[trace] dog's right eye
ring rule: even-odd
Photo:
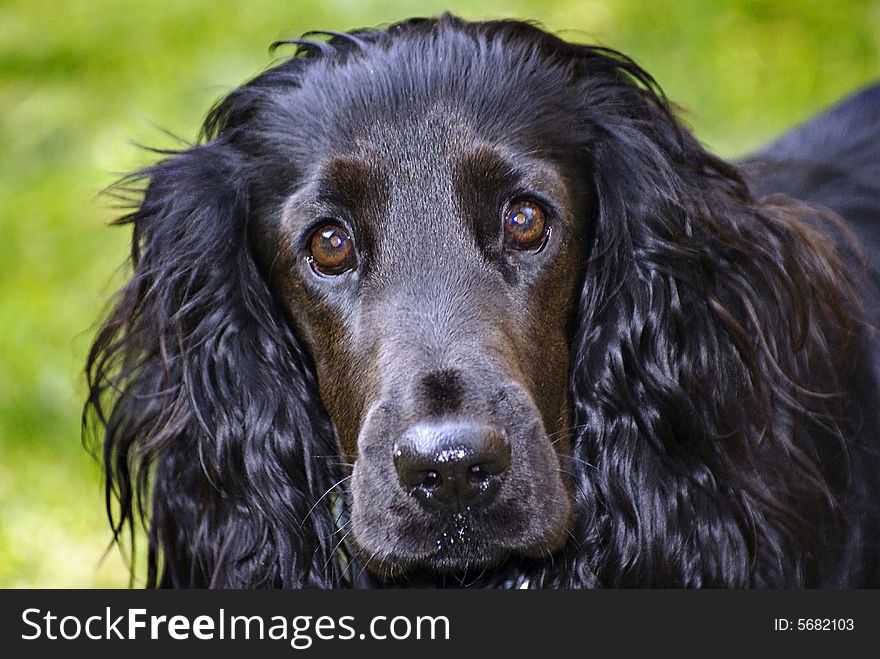
[[[541,206],[526,199],[513,204],[506,209],[503,216],[505,239],[505,244],[508,249],[519,251],[539,251],[546,241],[549,232],[544,211]]]
[[[309,242],[309,251],[308,260],[313,270],[322,275],[336,276],[355,268],[356,258],[353,240],[347,230],[336,224],[329,223],[321,226],[313,233]]]

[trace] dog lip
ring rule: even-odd
[[[526,547],[506,546],[495,533],[487,533],[482,529],[485,525],[475,517],[469,507],[463,511],[453,514],[433,537],[427,530],[424,534],[425,541],[421,548],[407,551],[400,547],[395,547],[376,564],[394,565],[395,570],[401,569],[404,573],[416,571],[423,568],[444,572],[448,572],[462,569],[485,568],[496,564],[515,554],[529,555],[533,553]]]

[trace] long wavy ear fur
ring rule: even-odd
[[[222,138],[175,154],[126,182],[148,181],[141,205],[119,222],[133,225],[133,275],[94,343],[87,365],[90,393],[85,416],[102,426],[108,512],[117,537],[139,519],[147,522],[149,539],[148,586],[291,587],[335,585],[338,573],[328,542],[335,532],[328,499],[320,500],[335,482],[329,468],[336,452],[332,430],[320,404],[309,361],[275,303],[248,249],[248,194],[241,181],[241,157]]]
[[[829,235],[841,230],[809,210],[781,198],[755,201],[733,166],[708,154],[675,120],[650,77],[621,55],[583,47],[573,54],[584,84],[582,114],[596,202],[591,248],[577,321],[572,377],[577,433],[574,452],[582,517],[577,533],[581,552],[570,580],[580,584],[681,586],[846,585],[846,576],[860,573],[860,521],[847,508],[866,504],[859,486],[859,420],[845,404],[854,397],[850,359],[859,352],[859,303],[847,270]]]

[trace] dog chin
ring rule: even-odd
[[[484,579],[508,564],[545,558],[557,550],[562,543],[556,540],[566,534],[562,532],[549,541],[526,546],[508,546],[493,540],[498,536],[486,531],[476,535],[463,520],[461,524],[451,527],[435,536],[423,535],[424,541],[420,542],[410,535],[401,535],[387,547],[369,550],[355,543],[354,550],[357,558],[373,576],[381,580],[395,582],[404,580],[411,585],[421,583],[434,583],[451,578],[466,582],[479,578]]]
[[[511,551],[500,547],[490,549],[485,547],[476,548],[463,542],[452,545],[445,545],[443,539],[438,539],[434,550],[423,554],[411,554],[392,551],[384,555],[380,552],[372,555],[365,562],[367,570],[375,577],[384,581],[399,581],[403,579],[412,584],[437,582],[436,580],[450,577],[466,579],[469,574],[475,576],[487,573],[503,563],[511,557]],[[363,559],[365,552],[359,551]]]

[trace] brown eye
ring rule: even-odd
[[[352,269],[355,264],[355,253],[353,241],[348,232],[340,226],[335,224],[325,224],[314,232],[310,240],[310,249],[309,260],[314,270],[325,275],[338,275]]]
[[[535,203],[528,201],[519,201],[509,206],[504,215],[505,244],[507,248],[521,251],[536,250],[543,246],[548,230],[543,209]]]

